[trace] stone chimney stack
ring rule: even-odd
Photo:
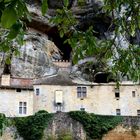
[[[1,86],[10,86],[10,74],[8,75],[2,75],[1,80]]]

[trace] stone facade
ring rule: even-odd
[[[31,115],[40,110],[45,110],[51,113],[60,112],[66,112],[78,110],[84,110],[90,113],[105,115],[114,115],[131,116],[135,116],[140,115],[140,85],[129,82],[125,82],[120,85],[119,89],[116,89],[116,83],[104,83],[104,84],[77,82],[69,77],[69,73],[62,71],[56,75],[48,77],[48,76],[41,79],[35,79],[33,85],[33,79],[16,78],[10,77],[10,85],[0,85],[0,113],[4,113],[7,117],[22,116],[26,116]],[[6,77],[6,82],[8,82],[7,79]],[[4,81],[4,79],[1,80]]]
[[[33,94],[32,79],[13,78],[9,78],[9,82],[8,79],[8,75],[6,76],[2,76],[0,88],[0,113],[4,113],[7,117],[17,117],[28,116],[33,114]],[[9,85],[7,84],[8,82],[9,84]]]
[[[4,113],[7,117],[15,117],[15,116],[19,117],[24,116],[28,116],[33,114],[33,91],[29,90],[22,90],[21,88],[21,92],[17,92],[19,91],[15,89],[0,89],[0,113]],[[20,114],[19,112],[20,102],[25,102],[26,104],[26,113],[22,113]],[[24,107],[25,106],[22,106],[22,110]]]
[[[55,112],[59,111],[59,109],[63,112],[67,112],[75,110],[85,109],[85,111],[92,113],[106,115],[116,115],[116,109],[120,109],[120,114],[124,116],[137,116],[137,110],[140,110],[140,86],[138,85],[128,84],[124,84],[120,86],[119,95],[119,97],[116,97],[115,90],[115,84],[97,84],[93,85],[74,85],[70,86],[56,85],[34,85],[35,90],[39,88],[40,94],[35,96],[33,101],[37,104],[33,107],[35,112],[41,109],[47,110],[49,112]],[[77,92],[77,87],[86,87],[86,97],[78,97]],[[62,103],[57,104],[55,100],[56,100],[55,93],[57,91],[62,91]]]

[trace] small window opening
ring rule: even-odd
[[[137,110],[137,116],[140,116],[140,110]]]
[[[120,98],[120,92],[118,88],[115,88],[115,98],[118,98],[116,99]]]
[[[20,87],[19,89],[16,89],[16,92],[21,92],[21,91]]]
[[[38,87],[36,90],[36,95],[38,96],[40,93],[40,91]]]
[[[132,97],[135,97],[136,95],[135,91],[132,91]]]
[[[120,109],[116,109],[116,115],[119,116],[121,115],[121,110]]]
[[[81,111],[85,111],[85,108],[80,108]]]

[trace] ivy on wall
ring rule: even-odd
[[[20,136],[21,136],[25,139],[23,140],[41,140],[43,136],[43,132],[45,128],[50,120],[52,116],[52,114],[50,114],[47,112],[42,110],[42,111],[37,112],[35,115],[26,117],[18,118],[14,118],[14,122],[18,132]]]
[[[0,136],[2,136],[3,131],[8,122],[5,115],[0,113]]]
[[[122,119],[122,117],[120,116],[108,116],[96,115],[92,113],[90,114],[84,111],[72,111],[68,113],[72,119],[73,119],[80,122],[83,126],[86,132],[88,137],[92,139],[101,139],[103,135],[107,133],[110,130],[114,128],[120,123],[121,123]]]

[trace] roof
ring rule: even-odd
[[[28,89],[32,90],[33,88],[33,79],[27,78],[21,78],[11,77],[10,80],[10,85],[5,85],[7,86],[1,85],[1,82],[0,84],[0,88],[15,89],[19,88],[22,89]]]
[[[70,77],[68,72],[61,72],[60,74],[60,71],[57,75],[49,76],[51,77],[46,77],[38,79],[37,78],[34,82],[34,85],[61,85],[65,86],[70,85],[76,85],[76,83],[74,83]]]

